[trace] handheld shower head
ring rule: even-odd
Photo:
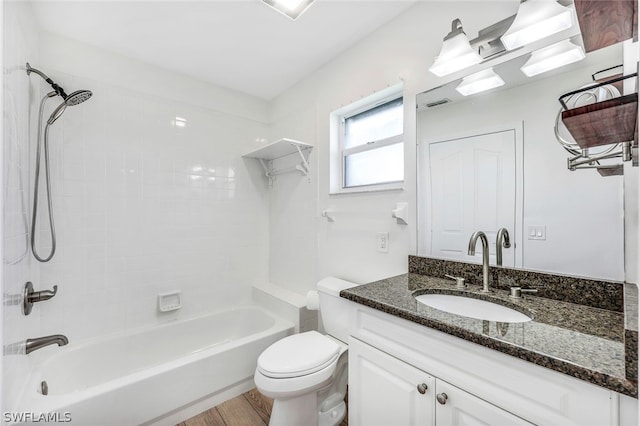
[[[55,83],[45,74],[38,70],[33,68],[27,62],[26,67],[27,74],[36,73],[48,83],[51,85],[54,90],[46,94],[42,99],[39,110],[34,187],[33,207],[32,211],[31,234],[31,249],[34,256],[39,262],[47,262],[52,259],[56,251],[56,236],[54,222],[51,194],[51,185],[50,176],[48,139],[50,126],[59,118],[60,118],[68,106],[74,106],[84,102],[92,96],[92,92],[88,90],[79,90],[67,95],[62,88]],[[41,256],[38,250],[35,236],[38,232],[33,231],[38,229],[37,225],[40,175],[40,162],[42,147],[44,147],[44,155],[46,190],[46,198],[48,206],[48,211],[51,245],[49,253],[45,256]],[[53,110],[43,130],[42,126],[44,108],[47,100],[57,95],[61,96],[64,100]]]
[[[51,114],[48,120],[47,121],[47,125],[49,126],[53,124],[63,113],[66,109],[67,105],[66,102],[62,102]]]

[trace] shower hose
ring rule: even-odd
[[[53,257],[56,250],[56,236],[54,223],[52,199],[51,194],[50,171],[49,151],[48,138],[50,124],[47,123],[44,130],[44,137],[42,137],[42,129],[43,113],[45,104],[48,99],[56,95],[56,92],[49,92],[41,101],[39,111],[36,153],[35,176],[32,218],[31,225],[31,249],[34,256],[39,262],[49,262]],[[36,246],[37,221],[39,198],[40,169],[42,145],[44,145],[44,163],[46,187],[46,196],[48,207],[48,216],[51,241],[51,248],[49,254],[45,256],[40,255]]]

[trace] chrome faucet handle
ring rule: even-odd
[[[31,282],[27,282],[25,286],[24,292],[23,307],[23,314],[28,315],[31,313],[34,303],[49,300],[57,294],[57,285],[53,285],[53,290],[34,291],[33,285]]]
[[[448,274],[445,274],[445,277],[452,279],[456,281],[456,288],[459,289],[466,289],[465,278],[453,276]]]
[[[510,297],[516,299],[522,299],[522,293],[536,293],[539,291],[536,289],[523,289],[520,287],[515,286],[517,287],[510,287]]]

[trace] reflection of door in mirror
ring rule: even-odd
[[[623,176],[602,177],[596,170],[567,170],[567,153],[555,139],[554,126],[559,109],[558,96],[591,82],[593,73],[620,63],[622,52],[619,45],[589,53],[586,59],[570,68],[526,79],[520,70],[521,62],[528,58],[511,60],[496,66],[494,70],[506,80],[510,76],[522,76],[523,80],[510,80],[500,89],[463,98],[455,89],[459,83],[459,79],[417,95],[418,112],[416,117],[417,137],[420,155],[428,155],[429,148],[424,145],[515,128],[516,142],[516,229],[508,229],[511,239],[517,242],[515,248],[505,250],[504,255],[511,251],[515,256],[515,268],[618,281],[624,279],[624,199]],[[418,256],[449,257],[431,252],[431,212],[436,201],[431,199],[432,191],[428,178],[437,175],[430,167],[431,163],[420,160],[417,165],[419,178],[417,191],[418,211]],[[496,232],[500,227],[496,226],[486,231]],[[478,264],[480,259],[465,259]]]
[[[497,231],[504,226],[514,236],[516,203],[516,181],[515,130],[506,130],[436,142],[423,145],[424,152],[425,170],[431,170],[428,182],[431,196],[430,253],[436,257],[454,260],[481,262],[482,251],[479,246],[475,256],[469,256],[467,252],[470,236],[476,231],[481,230],[488,236],[490,247],[490,264],[495,265],[496,249],[495,243]],[[503,250],[503,266],[515,266],[514,243],[513,238],[511,248]]]

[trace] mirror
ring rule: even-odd
[[[465,97],[455,91],[461,79],[417,95],[418,189],[418,255],[482,263],[480,245],[475,256],[467,256],[469,239],[473,232],[480,230],[486,233],[489,241],[492,265],[496,264],[496,233],[504,226],[510,235],[511,248],[503,248],[503,266],[585,277],[620,281],[624,279],[623,177],[619,175],[603,177],[594,169],[568,171],[567,160],[571,155],[556,139],[554,127],[560,108],[559,97],[592,82],[592,73],[622,64],[622,46],[618,44],[588,54],[584,61],[528,79],[519,69],[529,56],[514,58],[493,68],[507,83],[499,88]]]

